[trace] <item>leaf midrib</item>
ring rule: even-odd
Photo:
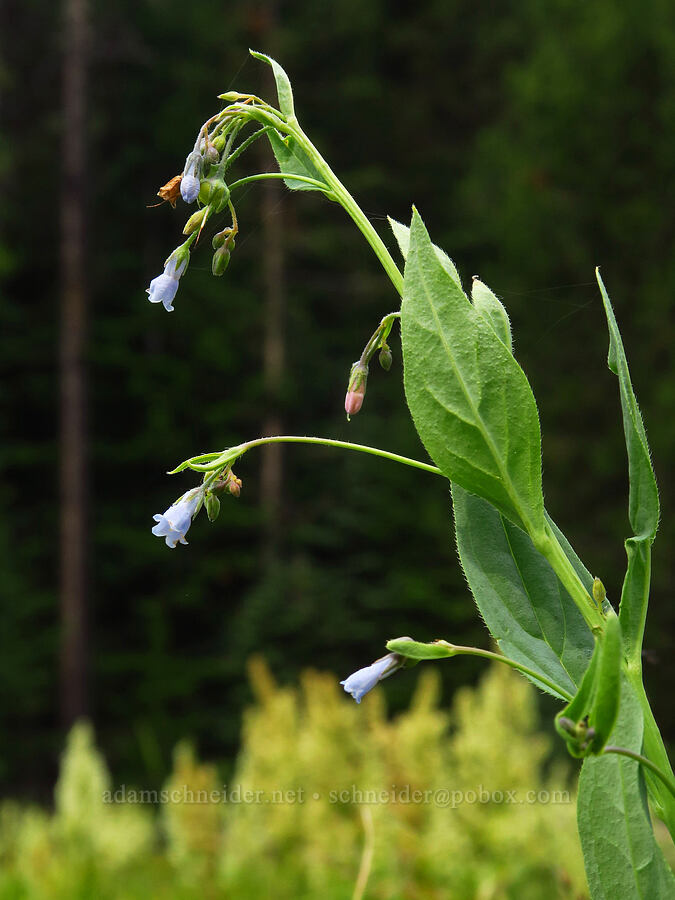
[[[418,257],[418,271],[424,294],[437,326],[436,333],[439,337],[449,359],[455,375],[473,415],[476,421],[476,426],[479,430],[495,462],[507,494],[527,530],[531,532],[532,526],[528,516],[524,515],[520,507],[520,499],[513,486],[507,470],[504,466],[493,440],[487,429],[483,420],[476,407],[466,384],[458,368],[453,354],[444,334],[439,317],[429,291],[423,268],[419,263],[419,252],[413,249],[410,254]]]

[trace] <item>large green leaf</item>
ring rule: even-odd
[[[637,661],[640,656],[649,595],[651,546],[658,526],[659,512],[658,490],[652,466],[645,429],[634,393],[622,340],[609,297],[598,270],[596,273],[607,318],[610,338],[608,366],[618,377],[629,469],[629,519],[634,535],[625,541],[628,565],[621,596],[620,619],[626,653]]]
[[[405,272],[401,322],[406,396],[416,428],[431,457],[450,480],[490,501],[508,518],[534,535],[544,533],[544,512],[541,482],[541,455],[539,421],[534,397],[524,373],[492,327],[470,302],[439,259],[419,214],[414,210]]]
[[[613,754],[585,758],[580,776],[577,813],[579,831],[592,900],[671,900],[675,897],[675,881],[655,840],[650,822],[643,776],[638,762]],[[617,722],[611,736],[611,743],[641,753],[643,720],[639,703],[629,683],[624,681],[621,692],[621,705]]]
[[[575,694],[593,653],[593,637],[580,612],[544,557],[536,550],[528,536],[499,513],[491,504],[453,484],[452,490],[458,551],[463,568],[480,613],[504,654],[547,677],[569,694]],[[542,689],[551,692],[547,685],[537,682]],[[592,580],[587,572],[584,581]]]

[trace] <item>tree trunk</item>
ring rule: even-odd
[[[263,435],[268,436],[283,433],[283,421],[280,412],[281,388],[285,365],[285,266],[283,236],[284,224],[285,187],[279,180],[262,181],[261,213],[263,226],[262,244],[263,248],[262,270],[264,297],[263,378],[265,394],[265,415],[262,427]],[[273,565],[279,557],[283,488],[283,456],[282,445],[274,444],[262,447],[261,476],[261,501],[264,523],[263,562],[265,566]],[[260,6],[258,24],[259,45],[274,53],[273,45],[276,28],[276,5],[272,0]],[[264,65],[261,69],[263,99],[276,97],[275,82],[271,68]],[[268,142],[260,142],[260,155],[261,171],[274,171],[277,167]]]
[[[87,564],[86,370],[83,358],[87,331],[87,291],[85,271],[86,113],[87,41],[87,0],[65,0],[64,19],[62,121],[61,267],[60,376],[60,603],[61,629],[60,654],[60,702],[62,723],[67,727],[78,717],[87,713]]]

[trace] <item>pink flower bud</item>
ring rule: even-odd
[[[366,385],[368,374],[368,366],[358,360],[351,368],[348,386],[348,390],[345,399],[345,409],[348,419],[353,415],[359,412],[362,406],[366,390]]]
[[[361,389],[358,391],[348,391],[345,397],[345,410],[348,416],[355,415],[361,409],[364,397],[365,391]]]

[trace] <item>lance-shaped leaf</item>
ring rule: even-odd
[[[628,565],[621,596],[620,620],[627,654],[635,659],[640,657],[649,594],[651,545],[657,531],[659,515],[658,491],[643,422],[634,393],[622,340],[609,297],[598,270],[596,273],[608,323],[610,339],[608,367],[618,377],[629,469],[629,520],[635,535],[625,541]]]
[[[287,172],[321,181],[323,180],[309,157],[292,136],[283,136],[275,131],[268,134],[269,140],[276,159],[282,172]],[[273,59],[265,54],[250,49],[250,54],[255,58],[265,62],[272,67],[277,89],[280,110],[288,122],[292,123],[296,121],[293,95],[290,80],[284,69]],[[283,179],[289,189],[311,191],[320,189],[305,182],[290,179]],[[263,117],[263,124],[268,121]]]
[[[592,900],[652,900],[673,900],[675,896],[675,880],[655,840],[648,811],[643,775],[638,762],[611,753],[585,759],[580,776],[577,809],[578,826]],[[630,684],[625,680],[622,685],[619,716],[611,737],[611,744],[641,753],[643,722],[641,708]]]
[[[628,453],[630,487],[629,494],[629,517],[634,533],[637,537],[648,536],[654,538],[658,527],[659,511],[658,491],[652,466],[645,428],[633,389],[623,344],[610,300],[599,272],[595,270],[601,292],[609,329],[610,341],[608,357],[608,367],[618,377],[626,444]]]
[[[527,535],[498,512],[491,504],[453,484],[452,490],[457,544],[461,563],[479,610],[488,628],[505,655],[538,672],[571,694],[575,694],[592,657],[594,644],[592,635],[579,610],[544,557],[537,551]],[[582,580],[589,586],[593,579],[570,549],[567,554],[576,561],[583,573]],[[552,692],[548,685],[536,682],[544,690]]]
[[[544,512],[541,479],[541,454],[539,422],[534,397],[523,371],[493,329],[477,311],[440,262],[419,214],[414,210],[405,272],[401,322],[406,396],[417,431],[431,457],[450,480],[490,501],[508,518],[535,536],[544,533]]]
[[[248,50],[251,56],[266,63],[272,67],[277,89],[279,105],[280,110],[288,120],[295,119],[294,103],[292,90],[290,80],[283,67],[270,57],[263,53],[251,50]]]

